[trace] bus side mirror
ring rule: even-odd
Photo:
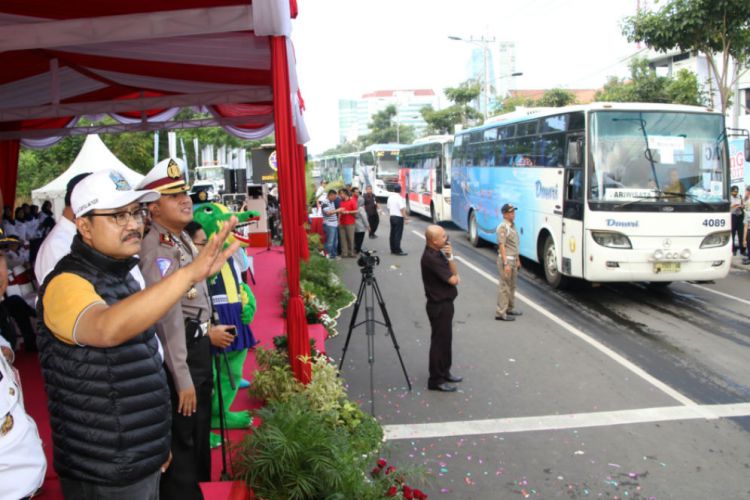
[[[577,167],[581,166],[581,156],[582,142],[579,140],[573,140],[568,143],[568,149],[567,153],[566,166],[571,167]]]
[[[744,143],[744,152],[745,160],[746,162],[750,160],[750,138],[745,138]]]

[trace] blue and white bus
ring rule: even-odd
[[[452,221],[468,232],[469,238],[476,246],[482,239],[496,244],[496,226],[502,221],[501,206],[507,202],[519,207],[516,216],[522,256],[542,264],[548,283],[558,287],[566,277],[582,278],[592,282],[620,282],[643,281],[662,286],[676,280],[710,280],[726,277],[731,261],[729,202],[728,198],[729,170],[724,115],[706,108],[679,105],[596,103],[587,105],[531,110],[498,118],[495,122],[457,133],[454,142],[452,193]]]

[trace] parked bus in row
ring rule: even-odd
[[[321,179],[329,181],[340,181],[345,185],[349,185],[363,189],[367,186],[372,186],[375,195],[382,198],[387,197],[398,183],[399,169],[398,171],[399,151],[402,145],[394,144],[386,144],[382,145],[371,145],[361,152],[318,157],[313,160],[313,169],[319,169]]]
[[[359,154],[359,166],[363,180],[362,189],[370,184],[376,197],[385,198],[392,192],[399,183],[399,156],[401,148],[405,146],[398,144],[376,144],[367,147],[364,151]]]
[[[643,281],[662,286],[676,280],[711,280],[725,277],[730,269],[729,161],[724,116],[707,108],[680,105],[595,103],[588,105],[536,110],[499,117],[495,122],[457,133],[454,142],[451,190],[452,221],[467,231],[470,241],[477,246],[482,239],[496,244],[496,228],[502,219],[501,206],[506,202],[518,207],[515,220],[520,236],[520,255],[542,264],[547,282],[558,287],[567,277],[580,278],[593,282],[620,282]]]
[[[451,221],[451,215],[451,163],[453,147],[453,136],[444,135],[442,136],[432,136],[417,140],[413,145],[405,146],[400,150],[400,163],[399,180],[401,187],[401,193],[405,200],[408,213],[415,213],[428,217],[436,224],[442,221]]]

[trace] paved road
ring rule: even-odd
[[[409,392],[394,348],[383,327],[376,327],[374,362],[375,412],[388,431],[387,454],[396,466],[421,465],[431,474],[426,490],[435,498],[497,499],[512,498],[750,498],[750,272],[734,269],[728,278],[714,284],[675,283],[669,289],[655,290],[639,284],[593,286],[581,283],[565,291],[552,291],[544,282],[538,267],[527,262],[519,283],[521,318],[513,324],[494,321],[496,290],[495,248],[471,248],[460,230],[448,227],[462,277],[454,324],[454,372],[466,377],[459,393],[443,394],[426,390],[429,331],[419,270],[426,221],[414,219],[405,227],[403,248],[410,253],[407,257],[390,256],[387,250],[388,223],[381,225],[380,238],[366,241],[383,259],[375,271],[414,390]],[[365,329],[361,326],[352,336],[343,371],[351,396],[370,409],[370,380]],[[329,354],[340,359],[352,308],[343,312],[339,322],[340,335],[328,343]],[[341,260],[346,283],[356,292],[360,279],[359,268],[353,260]]]

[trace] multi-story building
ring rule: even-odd
[[[672,75],[681,69],[687,69],[695,73],[702,90],[707,100],[706,104],[716,108],[720,108],[720,99],[717,82],[712,73],[706,56],[702,53],[696,54],[676,50],[665,53],[649,52],[648,59],[651,66],[661,74]],[[732,105],[727,111],[727,125],[736,128],[750,129],[750,71],[746,71],[740,78],[737,87],[739,98],[732,96]],[[736,116],[734,105],[739,105]],[[735,123],[735,116],[739,117]]]
[[[395,106],[397,110],[396,120],[401,124],[414,127],[418,136],[428,127],[420,112],[423,107],[428,106],[438,109],[439,105],[439,98],[432,89],[413,89],[411,90],[380,90],[365,94],[360,99],[339,99],[339,138],[341,142],[354,140],[358,137],[368,133],[368,127],[373,115],[391,105]]]

